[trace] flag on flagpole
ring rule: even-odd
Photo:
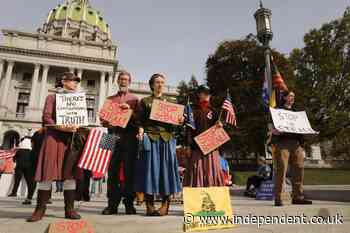
[[[222,107],[222,109],[226,111],[226,117],[225,122],[232,125],[236,126],[236,116],[231,99],[231,98],[228,92],[226,98],[224,101]]]
[[[106,130],[102,130],[101,128],[94,128],[90,130],[87,141],[84,148],[81,158],[78,164],[78,167],[95,172],[105,174],[108,168],[110,161],[112,155],[118,138],[116,136],[112,135],[106,133]]]
[[[185,105],[184,114],[185,122],[184,120],[185,125],[193,129],[194,130],[196,129],[195,122],[193,114],[193,111],[191,106],[189,102],[188,100],[186,107]]]
[[[14,157],[16,153],[16,149],[12,149],[8,150],[0,150],[0,160],[2,160],[12,158]]]

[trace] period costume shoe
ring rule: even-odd
[[[40,221],[45,214],[46,208],[46,204],[49,199],[51,195],[51,190],[38,190],[37,203],[35,210],[32,215],[28,220],[27,218],[27,222],[35,222]]]
[[[275,206],[279,207],[283,206],[283,204],[281,200],[275,200]]]
[[[75,191],[76,190],[64,190],[64,194],[65,212],[65,217],[66,219],[70,219],[74,220],[81,219],[81,217],[74,209]]]
[[[168,213],[170,202],[170,197],[168,196],[166,196],[162,198],[162,204],[158,211],[159,215],[162,216],[168,215]]]
[[[125,211],[126,215],[134,215],[136,214],[136,210],[133,204],[133,200],[130,200],[124,199],[123,202],[125,206]]]
[[[111,215],[118,214],[118,208],[116,206],[112,206],[108,205],[102,212],[102,215]]]
[[[292,204],[301,205],[311,205],[312,203],[312,201],[311,200],[303,199],[293,199],[292,202]]]
[[[154,203],[154,197],[155,196],[151,195],[146,194],[145,196],[146,208],[146,216],[159,216],[159,212],[155,210]]]

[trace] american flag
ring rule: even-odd
[[[16,152],[16,149],[12,149],[10,150],[0,150],[0,160],[7,159],[14,157]]]
[[[225,122],[232,125],[236,126],[236,116],[232,103],[229,93],[227,93],[227,95],[226,99],[225,99],[223,104],[222,109],[226,111],[226,118]]]
[[[84,148],[82,155],[78,164],[78,167],[95,172],[105,174],[110,162],[111,157],[118,137],[108,134],[100,128],[95,128],[90,130],[87,141]]]

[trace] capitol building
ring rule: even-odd
[[[81,89],[85,90],[87,98],[88,114],[90,124],[94,125],[98,124],[97,113],[101,107],[106,97],[116,92],[115,78],[118,74],[119,66],[117,45],[113,43],[110,26],[100,12],[92,7],[88,0],[62,0],[62,4],[50,10],[46,19],[42,26],[34,33],[11,30],[2,30],[3,40],[0,44],[0,83],[1,87],[0,98],[0,144],[3,149],[11,148],[16,141],[23,136],[30,135],[42,125],[41,118],[42,111],[46,96],[55,93],[54,83],[57,77],[64,72],[73,72],[81,78]],[[149,94],[150,90],[147,83],[133,82],[130,90],[141,98]],[[165,94],[176,96],[176,88],[168,86]]]

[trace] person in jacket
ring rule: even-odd
[[[272,133],[273,133],[272,143],[276,146],[275,164],[276,168],[275,183],[275,206],[281,206],[283,205],[281,197],[282,190],[288,167],[289,164],[292,178],[292,204],[312,204],[312,201],[305,199],[303,193],[304,167],[304,151],[303,147],[304,141],[303,135],[299,134],[289,133],[283,133],[273,129]],[[296,111],[294,107],[295,97],[294,92],[290,91],[286,91],[283,95],[281,106],[279,108],[291,111]]]

